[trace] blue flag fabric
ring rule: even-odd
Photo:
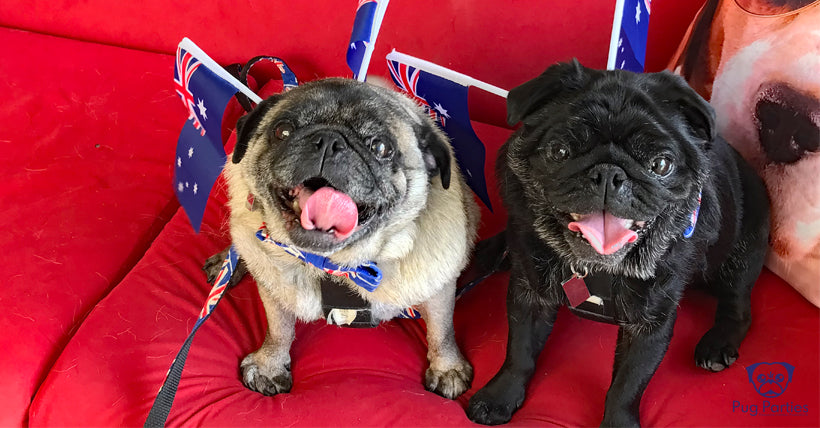
[[[388,59],[388,66],[394,83],[401,89],[417,99],[450,138],[458,164],[465,177],[466,182],[486,206],[492,211],[484,173],[486,153],[485,147],[473,130],[468,113],[468,87],[437,75],[427,72],[397,61]]]
[[[376,0],[360,0],[355,17],[346,57],[347,63],[354,75],[354,79],[358,78],[367,47],[372,41],[371,39],[378,3]]]
[[[614,68],[638,72],[643,72],[645,68],[645,59],[648,34],[650,11],[650,0],[624,0],[622,16],[620,24],[620,30]]]
[[[221,135],[222,120],[225,109],[230,99],[238,91],[233,85],[215,74],[189,52],[180,47],[177,51],[174,78],[177,93],[181,98],[189,114],[178,139],[175,159],[174,190],[194,229],[199,232],[209,194],[225,163],[226,156]]]

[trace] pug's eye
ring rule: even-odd
[[[287,139],[291,135],[294,130],[292,123],[286,120],[286,121],[279,122],[276,126],[274,130],[274,135],[277,140],[283,141]]]
[[[369,147],[370,151],[380,159],[385,159],[390,157],[393,152],[391,147],[379,138],[373,138],[370,142]]]
[[[672,171],[673,163],[669,158],[661,156],[653,160],[651,164],[650,169],[653,173],[661,177],[666,176]]]
[[[559,162],[565,160],[569,157],[570,153],[569,147],[562,143],[558,143],[550,146],[548,150],[548,154],[550,158],[554,161]]]

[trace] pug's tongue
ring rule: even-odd
[[[576,232],[580,231],[583,236],[598,253],[605,255],[609,255],[614,253],[628,243],[634,242],[638,237],[636,232],[629,230],[632,224],[631,220],[618,218],[603,210],[602,212],[590,214],[577,221],[574,221],[568,224],[568,228],[572,231]]]
[[[307,230],[317,229],[327,231],[333,229],[336,239],[343,240],[350,236],[354,231],[358,223],[358,211],[355,203],[349,196],[330,187],[322,187],[314,192],[306,188],[300,189],[297,196],[301,212],[300,219],[302,227]]]

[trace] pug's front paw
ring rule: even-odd
[[[739,356],[738,347],[727,339],[726,335],[713,328],[706,333],[697,345],[695,351],[695,361],[698,366],[712,372],[718,372],[727,368],[737,360]]]
[[[509,422],[513,413],[523,404],[524,394],[522,390],[521,393],[496,394],[489,388],[485,387],[477,392],[469,401],[467,409],[467,417],[474,422],[485,425],[497,425]]]
[[[267,396],[271,396],[280,393],[285,393],[290,391],[292,386],[292,376],[289,364],[280,365],[278,364],[267,364],[257,361],[257,353],[252,353],[245,357],[240,366],[242,375],[242,381],[247,388]]]
[[[442,369],[435,368],[431,365],[427,370],[425,374],[425,387],[427,390],[449,399],[454,399],[470,388],[471,383],[473,376],[473,369],[469,362],[462,359],[458,364],[453,367]]]

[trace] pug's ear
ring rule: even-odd
[[[238,119],[236,126],[236,143],[231,160],[234,164],[239,163],[246,153],[250,139],[253,134],[266,114],[278,100],[278,96],[272,96],[258,104],[253,110]]]
[[[533,112],[550,99],[565,91],[573,91],[583,88],[589,80],[588,70],[579,63],[576,58],[569,62],[556,64],[549,67],[539,76],[512,89],[507,96],[507,121],[509,125],[514,125]]]
[[[448,189],[450,184],[451,174],[451,149],[445,135],[432,124],[426,123],[416,126],[415,132],[428,174],[431,178],[436,175],[440,175],[442,185],[444,189]]]
[[[707,148],[717,136],[716,123],[716,115],[712,106],[693,89],[688,84],[682,77],[667,71],[657,73],[660,80],[660,93],[664,95],[663,103],[671,106],[684,117],[688,127],[695,136],[705,141]]]

